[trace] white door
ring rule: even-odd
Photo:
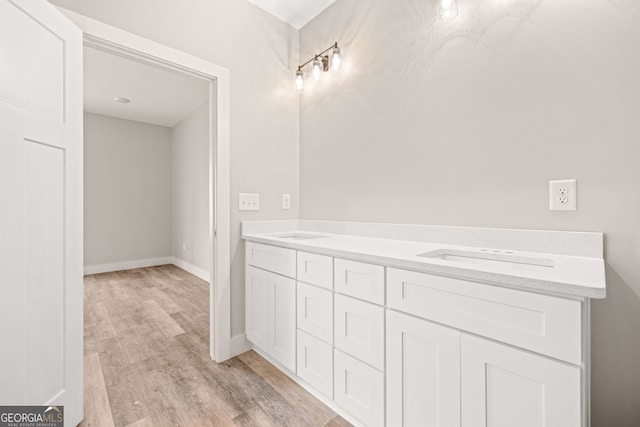
[[[467,427],[581,427],[581,407],[580,368],[578,367],[484,339],[462,334],[462,426]]]
[[[433,323],[388,310],[387,315],[387,426],[408,427],[412,426],[431,427],[451,427],[460,426],[460,331],[437,325]]]
[[[0,225],[0,358],[0,405],[65,405],[65,425],[77,425],[83,417],[82,396],[82,220],[82,33],[45,0],[0,0]]]

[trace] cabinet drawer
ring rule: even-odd
[[[335,294],[335,331],[334,338],[336,347],[345,352],[381,370],[384,370],[384,308],[349,297]]]
[[[296,254],[295,250],[260,244],[251,242],[246,242],[246,263],[253,266],[294,278],[296,277]]]
[[[382,305],[384,304],[384,286],[385,282],[384,275],[384,267],[382,266],[346,260],[336,258],[334,262],[334,284],[336,292],[338,292],[368,301]]]
[[[297,324],[298,328],[330,344],[333,344],[333,292],[313,286],[298,282],[297,287]]]
[[[579,365],[582,363],[581,346],[581,302],[572,300],[444,277],[395,269],[387,269],[388,290],[387,299],[389,307],[454,327],[547,355]]]
[[[383,373],[335,349],[334,356],[334,368],[335,402],[367,426],[372,427],[384,427],[384,377]]]
[[[297,374],[320,392],[331,399],[333,399],[333,367],[332,346],[309,335],[302,331],[298,330],[297,337]]]
[[[329,289],[333,289],[333,259],[332,257],[302,252],[297,252],[297,279],[300,281]]]

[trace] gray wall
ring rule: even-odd
[[[300,32],[301,59],[306,59],[337,40],[345,50],[345,68],[304,93],[301,106],[301,214],[302,218],[522,228],[603,231],[606,235],[608,298],[593,303],[592,388],[594,426],[640,426],[640,120],[640,2],[605,0],[520,0],[498,1],[459,0],[461,12],[455,20],[442,22],[434,14],[435,0],[339,0]],[[578,182],[578,212],[550,212],[548,208],[548,180],[577,178]]]
[[[195,266],[208,271],[211,263],[211,256],[209,236],[209,108],[206,104],[190,114],[172,128],[171,137],[172,182],[171,186],[172,196],[172,230],[171,249],[172,255]]]
[[[171,252],[171,132],[169,128],[95,114],[84,113],[84,265],[89,266],[156,258],[169,257]]]
[[[231,167],[232,287],[231,292],[232,314],[231,325],[232,335],[244,333],[244,246],[240,244],[240,224],[242,220],[263,219],[298,218],[299,174],[299,99],[292,82],[292,73],[298,65],[298,31],[243,0],[185,0],[181,1],[159,0],[51,0],[55,4],[144,37],[229,68],[231,75]],[[261,193],[261,212],[237,212],[237,196],[239,192]],[[281,211],[281,193],[292,193],[292,210]]]

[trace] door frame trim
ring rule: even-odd
[[[186,53],[139,36],[61,7],[56,7],[68,18],[81,29],[84,35],[84,45],[174,70],[204,79],[209,81],[209,109],[217,114],[209,116],[209,186],[213,191],[213,197],[209,197],[209,232],[211,259],[209,270],[210,306],[210,357],[218,363],[231,358],[231,291],[230,166],[230,71],[226,68]]]

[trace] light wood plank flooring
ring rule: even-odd
[[[126,426],[130,427],[163,426],[350,426],[347,422],[300,387],[252,350],[219,365],[209,359],[209,299],[207,283],[172,265],[156,267],[85,276],[84,326],[85,348],[85,419],[81,426]]]

